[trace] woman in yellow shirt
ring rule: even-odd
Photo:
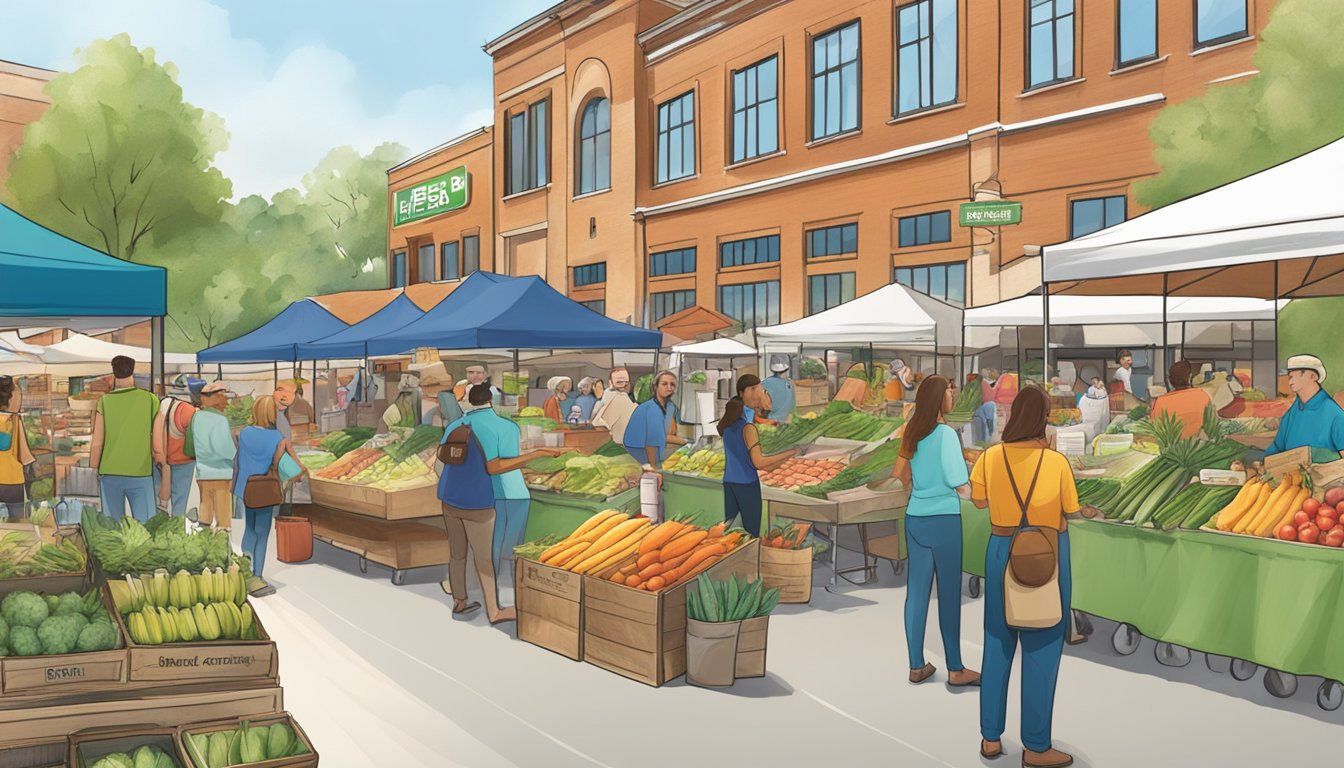
[[[1022,765],[1034,768],[1056,768],[1073,764],[1072,756],[1052,748],[1052,713],[1058,672],[1069,621],[1071,593],[1070,551],[1065,515],[1079,512],[1080,506],[1069,460],[1050,448],[1045,429],[1051,404],[1047,393],[1035,386],[1026,386],[1014,398],[1001,447],[984,451],[971,472],[971,501],[976,507],[989,509],[992,532],[986,555],[985,600],[985,640],[981,687],[981,755],[991,759],[1002,754],[1001,736],[1005,728],[1008,688],[1013,658],[1019,643],[1022,648],[1022,741],[1026,750]],[[1007,625],[1003,595],[1012,537],[1022,520],[1023,510],[1014,491],[1014,482],[1024,501],[1029,524],[1059,529],[1058,580],[1062,603],[1061,621],[1053,627],[1035,630],[1015,629]]]
[[[0,504],[5,505],[10,521],[24,517],[25,486],[24,479],[24,467],[35,460],[30,451],[21,417],[17,410],[17,401],[11,406],[15,389],[13,379],[7,376],[0,376],[0,444],[6,447],[0,451]]]

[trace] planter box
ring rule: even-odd
[[[310,754],[299,756],[273,759],[261,762],[245,764],[251,768],[317,768],[319,761],[318,755],[311,741],[303,730],[288,712],[274,715],[248,719],[249,726],[266,727],[276,723],[287,723],[297,737],[309,750]],[[187,740],[191,734],[208,735],[215,732],[238,730],[243,719],[231,719],[216,722],[192,724],[178,728],[175,737],[175,743],[184,761],[184,768],[210,768],[195,761],[187,744]]]
[[[114,650],[26,657],[6,657],[0,660],[0,675],[3,679],[3,694],[73,694],[113,688],[128,681],[128,654],[124,629],[115,623],[121,636],[118,648]],[[104,606],[114,618],[117,610],[106,587],[101,587],[100,592]],[[0,586],[0,595],[24,590],[4,581]]]
[[[766,652],[769,616],[744,620],[739,631],[736,659],[736,678],[740,679],[744,678],[763,677],[766,673]]]
[[[70,735],[69,768],[89,768],[100,759],[114,753],[131,753],[141,746],[148,745],[157,747],[172,758],[175,765],[181,768],[185,765],[176,743],[174,729],[144,726],[132,726],[124,728],[98,729]]]
[[[437,496],[437,483],[404,490],[386,491],[378,488],[316,478],[310,478],[312,503],[338,510],[389,520],[400,520],[442,516],[441,506]]]
[[[686,636],[685,583],[656,593],[631,588],[585,575],[583,598],[583,655],[585,661],[631,679],[653,686],[659,686],[684,674],[686,669]],[[707,571],[712,577],[721,578],[737,573],[751,580],[758,577],[759,541],[753,540],[734,551]]]
[[[811,597],[814,547],[809,546],[802,549],[794,550],[760,547],[760,577],[765,588],[777,588],[781,590],[780,603],[805,604],[809,602]]]
[[[517,638],[580,662],[584,653],[583,619],[583,596],[584,578],[580,575],[531,560],[517,559],[515,567]]]
[[[255,619],[259,640],[234,640],[196,641],[188,643],[166,643],[159,645],[141,645],[134,642],[127,631],[124,618],[118,613],[114,614],[129,647],[128,680],[132,682],[157,681],[170,681],[178,683],[207,682],[234,679],[263,679],[269,681],[278,681],[278,657],[275,643],[270,638],[259,618]]]

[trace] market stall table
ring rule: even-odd
[[[902,529],[909,496],[908,491],[879,493],[853,494],[842,500],[811,498],[766,486],[762,490],[763,498],[769,502],[769,510],[772,515],[798,521],[827,525],[830,529],[829,542],[831,546],[831,587],[836,587],[838,578],[848,573],[862,571],[870,574],[863,583],[872,577],[873,566],[869,562],[872,556],[869,552],[866,525],[896,521]],[[859,525],[863,544],[864,566],[840,570],[838,564],[838,528],[848,525]]]
[[[424,567],[445,566],[449,563],[449,549],[446,528],[436,500],[435,505],[422,508],[423,514],[416,517],[391,520],[370,517],[317,504],[295,505],[295,514],[308,519],[312,523],[313,537],[358,556],[361,572],[367,572],[367,565],[370,561],[392,569],[392,582],[397,585],[403,584],[405,570]]]

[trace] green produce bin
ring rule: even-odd
[[[633,513],[639,509],[639,488],[634,487],[605,500],[598,500],[572,496],[551,491],[531,490],[532,501],[524,540],[529,542],[536,541],[550,535],[558,539],[568,536],[584,522],[598,512],[612,508]]]

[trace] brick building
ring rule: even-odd
[[[46,85],[56,73],[45,69],[0,60],[0,186],[5,182],[11,156],[22,142],[25,125],[39,118],[50,104],[50,100],[44,92]]]

